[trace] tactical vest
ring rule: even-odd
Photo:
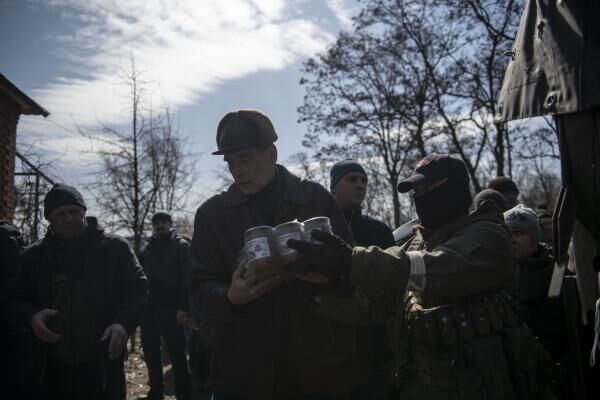
[[[418,258],[417,249],[422,245],[419,240],[408,247],[407,255],[411,258],[411,278],[409,282],[409,289],[399,302],[399,308],[391,324],[391,346],[396,357],[394,380],[399,386],[421,385],[439,388],[441,392],[454,393],[450,398],[467,399],[479,399],[482,394],[470,393],[471,386],[476,386],[468,380],[469,373],[479,379],[485,393],[483,398],[498,399],[554,399],[551,388],[554,373],[552,360],[535,339],[530,329],[518,318],[518,303],[504,290],[461,298],[453,303],[427,308],[422,305],[420,292],[426,283],[426,279],[420,279],[419,273],[425,274],[424,266],[419,267],[419,262],[412,262],[413,257]],[[411,399],[415,396],[407,395]]]

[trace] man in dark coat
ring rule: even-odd
[[[45,238],[33,244],[22,254],[16,278],[8,288],[4,313],[12,323],[22,329],[32,329],[35,344],[31,363],[35,371],[36,381],[31,384],[40,384],[40,399],[125,399],[126,390],[123,363],[128,335],[133,332],[147,303],[147,283],[143,272],[132,250],[126,241],[114,235],[105,234],[92,218],[85,219],[86,205],[81,195],[75,188],[62,184],[55,184],[44,199],[44,214],[50,225]]]
[[[0,362],[0,385],[4,399],[9,400],[23,399],[26,397],[24,393],[26,376],[26,370],[23,365],[26,336],[21,332],[9,326],[5,326],[5,321],[0,318],[2,328],[0,328]],[[19,257],[23,250],[25,245],[20,232],[17,227],[6,221],[0,219],[0,287],[3,286],[16,275]]]
[[[228,189],[204,202],[196,212],[192,249],[196,261],[191,274],[190,288],[191,296],[198,305],[202,328],[213,351],[211,370],[211,383],[215,399],[329,399],[344,395],[365,382],[365,371],[373,365],[366,358],[374,357],[356,346],[352,324],[336,322],[314,314],[313,285],[302,282],[289,275],[276,275],[261,281],[252,276],[244,276],[244,262],[238,262],[238,257],[244,246],[244,231],[263,224],[273,226],[296,219],[302,221],[319,216],[329,217],[333,231],[348,241],[354,241],[343,216],[333,197],[319,184],[296,177],[282,166],[276,164],[277,150],[273,143],[277,138],[273,125],[265,114],[254,110],[237,110],[224,115],[217,129],[218,154],[222,154],[234,181]]]
[[[190,378],[186,356],[186,342],[184,332],[184,326],[188,311],[187,293],[184,276],[190,265],[190,244],[172,228],[172,217],[168,212],[157,211],[152,218],[153,235],[142,251],[140,260],[148,279],[150,294],[149,306],[142,322],[142,345],[149,376],[150,391],[144,399],[157,400],[164,399],[163,368],[161,353],[161,337],[163,338],[168,350],[174,373],[175,393],[177,400],[186,400],[190,398]]]
[[[540,242],[541,230],[537,216],[532,209],[519,205],[504,213],[505,221],[512,234],[512,249],[520,268],[518,297],[520,301],[520,314],[522,318],[532,329],[534,333],[556,362],[560,361],[566,349],[567,340],[562,297],[547,297],[554,266],[551,249]]]
[[[494,190],[498,192],[503,196],[504,202],[504,207],[501,211],[505,211],[514,207],[519,203],[518,199],[520,192],[514,181],[507,177],[503,176],[499,176],[492,179],[488,184],[488,188]]]
[[[383,249],[394,246],[394,236],[389,227],[383,222],[362,213],[362,205],[367,194],[367,187],[368,177],[362,165],[351,159],[345,159],[334,164],[330,171],[330,189],[336,201],[344,215],[357,244],[363,247],[376,246]],[[355,328],[358,342],[365,350],[376,354],[376,363],[378,367],[373,370],[368,384],[353,393],[353,398],[385,399],[387,395],[387,391],[391,373],[390,367],[391,351],[387,345],[385,329],[385,324],[381,323],[376,326],[359,326]]]

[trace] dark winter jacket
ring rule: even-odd
[[[233,184],[229,189],[211,198],[201,205],[196,214],[192,250],[197,262],[191,276],[191,293],[199,307],[201,317],[206,323],[213,352],[212,375],[212,387],[216,393],[247,398],[309,398],[347,392],[365,377],[360,351],[355,345],[353,326],[320,317],[314,314],[314,290],[296,280],[286,283],[248,304],[233,308],[227,300],[227,293],[238,255],[244,244],[244,232],[249,228],[265,224],[268,213],[260,212],[253,200],[256,196],[245,196]],[[298,178],[280,166],[276,166],[284,189],[272,188],[272,195],[282,197],[273,201],[273,223],[278,224],[296,219],[301,221],[318,216],[329,216],[333,231],[349,242],[353,241],[344,218],[333,197],[319,184]]]
[[[541,343],[548,351],[556,362],[560,361],[567,343],[566,329],[563,306],[563,296],[548,298],[548,291],[554,267],[554,263],[551,253],[551,249],[540,244],[536,252],[530,257],[519,260],[520,271],[519,280],[519,288],[520,314],[522,319],[532,330]]]
[[[356,247],[353,254],[351,279],[353,283],[360,286],[384,290],[403,291],[411,273],[411,262],[407,250],[422,250],[426,273],[425,290],[421,293],[425,307],[434,307],[441,304],[451,303],[463,297],[499,289],[516,279],[518,272],[516,264],[511,254],[510,235],[503,221],[500,209],[486,201],[479,209],[464,217],[432,231],[423,230],[400,247],[393,247],[386,250]]]
[[[508,323],[515,324],[516,312],[512,312],[511,321],[494,318],[490,327],[491,310],[497,300],[505,315],[509,309],[500,292],[516,280],[518,271],[511,253],[510,235],[499,209],[485,201],[479,209],[436,230],[420,232],[401,247],[385,249],[356,247],[353,252],[350,281],[359,289],[356,294],[360,302],[371,301],[371,313],[359,313],[349,308],[338,309],[336,296],[323,296],[319,312],[332,318],[361,321],[390,319],[390,342],[396,357],[397,370],[400,374],[399,383],[403,385],[401,399],[515,399],[506,356],[499,330]],[[410,297],[403,296],[410,281],[413,292]]]
[[[357,245],[364,247],[375,246],[385,249],[395,245],[394,240],[393,233],[387,225],[381,221],[375,219],[363,214],[359,208],[355,210],[343,210],[344,215],[349,225]]]
[[[380,221],[363,214],[359,208],[354,210],[342,210],[353,235],[358,246],[364,247],[375,246],[384,249],[394,246],[394,237],[392,232],[386,224]],[[375,326],[356,326],[357,343],[371,353],[376,355],[375,359],[377,364],[381,365],[389,362],[391,358],[391,354],[387,344],[385,329],[385,323],[380,323]],[[337,294],[338,301],[342,302],[345,297],[350,301],[354,301],[353,298],[349,298],[349,293]],[[354,308],[351,303],[347,306]]]
[[[115,399],[124,399],[125,389],[124,385],[123,358],[113,361],[109,361],[106,342],[101,345],[100,339],[106,327],[115,323],[121,324],[129,334],[133,332],[139,322],[147,303],[148,293],[146,278],[132,250],[126,241],[117,236],[106,234],[98,228],[94,219],[88,218],[88,226],[85,231],[83,269],[90,299],[93,307],[90,312],[93,317],[93,329],[96,335],[98,346],[98,360],[104,375],[104,379]],[[44,308],[51,308],[51,279],[57,266],[53,264],[53,250],[57,244],[57,240],[49,229],[45,238],[33,244],[22,254],[16,279],[6,289],[7,302],[3,310],[10,322],[22,329],[30,329],[30,322],[33,315]],[[46,362],[50,346],[34,337],[34,349],[31,362],[35,370],[36,379],[40,382],[44,379]]]
[[[188,310],[188,293],[185,282],[185,275],[189,269],[191,264],[190,243],[184,238],[172,230],[166,238],[151,237],[141,252],[140,261],[148,280],[150,297],[150,306],[171,308],[175,310]]]

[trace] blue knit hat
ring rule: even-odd
[[[334,164],[330,172],[330,190],[332,191],[342,178],[349,173],[354,172],[358,172],[366,176],[367,175],[363,167],[357,162],[351,159],[345,159]]]

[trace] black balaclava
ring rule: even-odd
[[[416,209],[421,225],[425,228],[432,229],[436,229],[467,213],[472,201],[471,192],[470,194],[468,182],[460,182],[449,180],[447,182],[425,194],[418,196],[413,195]]]

